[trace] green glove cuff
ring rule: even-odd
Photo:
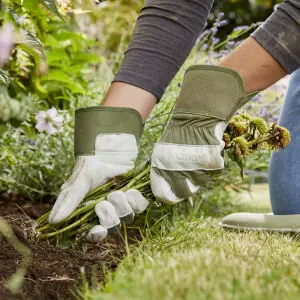
[[[215,130],[216,124],[220,123],[220,120],[213,118],[197,114],[189,113],[183,113],[178,111],[173,113],[172,117],[167,127],[163,133],[159,141],[161,143],[183,144],[186,145],[220,145],[220,141],[216,138],[215,134]]]
[[[194,113],[222,120],[226,122],[230,120],[234,113],[254,96],[258,92],[252,93],[247,95],[245,92],[244,83],[242,78],[239,73],[232,69],[217,66],[195,65],[187,69],[179,98],[173,112],[179,111],[181,112]]]
[[[95,143],[96,137],[100,134],[133,134],[135,137],[138,144],[142,133],[142,119],[139,113],[135,110],[130,108],[116,107],[104,107],[96,106],[94,107],[81,108],[75,111],[75,141],[74,146],[75,156],[82,155],[95,155]]]

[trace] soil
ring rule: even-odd
[[[22,256],[10,245],[4,237],[0,234],[0,300],[58,300],[66,300],[75,298],[73,294],[83,281],[83,277],[90,285],[97,282],[103,282],[104,278],[104,270],[114,270],[125,255],[125,246],[121,236],[110,237],[106,243],[93,244],[84,244],[73,249],[67,248],[62,248],[51,245],[47,242],[33,241],[29,237],[28,230],[32,228],[33,220],[49,210],[50,204],[34,204],[25,200],[21,197],[12,197],[9,199],[4,199],[0,197],[0,216],[3,216],[9,222],[19,240],[31,250],[32,256],[32,261],[30,266],[27,271],[22,288],[17,294],[10,293],[5,287],[5,283],[10,276],[17,270],[18,266],[22,260]],[[128,233],[132,240],[140,239],[138,235],[135,231]]]

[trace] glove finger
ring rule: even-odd
[[[167,183],[173,194],[179,199],[176,203],[191,196],[199,190],[201,184],[210,177],[203,171],[199,171],[199,175],[195,174],[195,171],[191,172],[185,171],[170,171],[160,170],[156,168],[153,168],[153,173],[161,177],[166,181],[165,186],[165,190],[170,194],[169,190],[167,189],[166,184]],[[155,176],[151,176],[151,188],[152,186],[152,181]],[[167,203],[171,201],[164,196]],[[202,180],[195,180],[200,178]],[[162,182],[162,180],[159,181]]]
[[[106,200],[99,202],[95,207],[95,211],[99,219],[100,225],[107,229],[109,234],[113,234],[119,231],[118,227],[120,226],[120,219],[114,207],[111,203]]]
[[[71,186],[75,181],[79,175],[83,168],[85,164],[85,159],[82,157],[78,157],[76,161],[76,163],[74,167],[71,175],[68,179],[61,187],[62,191],[63,190]]]
[[[146,210],[149,204],[149,201],[145,198],[143,196],[138,190],[134,189],[131,189],[127,191],[126,190],[125,194],[128,202],[134,212],[134,213],[139,214]]]
[[[105,239],[108,233],[108,230],[102,226],[100,225],[96,225],[91,229],[85,238],[88,242],[92,243],[96,243],[100,242]]]
[[[160,201],[167,204],[175,204],[183,200],[183,198],[180,198],[176,196],[172,189],[170,185],[164,177],[157,173],[155,169],[151,168],[150,174],[151,188],[154,196]]]
[[[220,173],[220,170],[207,171],[201,170],[197,170],[195,171],[189,172],[191,171],[184,171],[180,173],[187,178],[194,184],[197,186],[205,186],[211,179],[211,174],[216,174]]]
[[[115,191],[107,195],[107,201],[111,203],[114,206],[115,210],[121,221],[127,224],[131,223],[134,219],[135,214],[132,208],[129,204],[127,200],[127,198],[124,192],[122,191]]]
[[[77,178],[72,185],[65,189],[61,191],[49,216],[48,221],[51,225],[59,222],[68,217],[77,207],[83,199],[88,192],[89,192],[91,183],[89,178],[82,172]]]

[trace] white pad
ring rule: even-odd
[[[183,145],[163,143],[157,143],[154,149],[152,157],[152,166],[162,170],[180,171],[209,170],[216,170],[224,168],[224,161],[221,155],[222,147],[221,145]]]
[[[72,174],[65,184],[62,186],[62,190],[55,204],[49,217],[49,223],[53,224],[61,221],[69,216],[81,202],[87,193],[107,182],[114,177],[126,173],[134,168],[134,162],[138,153],[137,143],[134,135],[126,134],[102,134],[97,136],[95,143],[95,155],[82,156],[78,157]]]
[[[149,201],[143,197],[143,196],[138,190],[134,189],[131,189],[125,192],[125,193],[127,200],[131,207],[134,212],[138,214],[142,213],[148,206],[149,205]]]
[[[89,242],[93,243],[97,243],[105,239],[108,233],[107,229],[100,225],[96,225],[90,230],[86,237],[86,240]]]
[[[224,160],[220,153],[224,148],[225,144],[223,140],[223,134],[226,128],[226,122],[220,122],[216,125],[214,134],[220,145],[190,145],[182,144],[164,143],[158,142],[155,146],[152,157],[152,166],[162,170],[176,171],[215,170],[224,169]]]
[[[133,163],[137,156],[138,152],[138,148],[135,136],[130,134],[100,134],[96,137],[95,144],[95,150],[97,157],[106,162],[116,164],[123,161],[127,163],[129,161]]]
[[[100,224],[105,228],[108,229],[112,228],[120,224],[120,220],[114,207],[111,203],[105,200],[106,201],[102,201],[95,206],[95,211],[99,219]]]
[[[129,204],[126,197],[125,193],[122,191],[115,191],[107,195],[107,199],[114,207],[118,216],[121,218],[127,216],[131,214],[134,214],[132,207]]]

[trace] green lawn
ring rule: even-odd
[[[85,290],[83,299],[126,300],[140,300],[187,299],[191,300],[208,299],[218,299],[222,300],[231,299],[300,299],[300,239],[295,235],[289,235],[258,233],[244,233],[228,232],[220,229],[218,225],[219,219],[210,218],[185,220],[178,218],[173,225],[168,224],[168,230],[161,230],[160,234],[155,234],[146,238],[137,249],[133,249],[114,274],[109,277],[106,286],[96,291]],[[259,201],[259,197],[264,199],[268,196],[266,186],[258,186],[251,203],[253,210],[256,211],[259,204],[262,210],[269,210],[269,205],[267,201]],[[250,197],[243,196],[245,205],[249,206]]]

